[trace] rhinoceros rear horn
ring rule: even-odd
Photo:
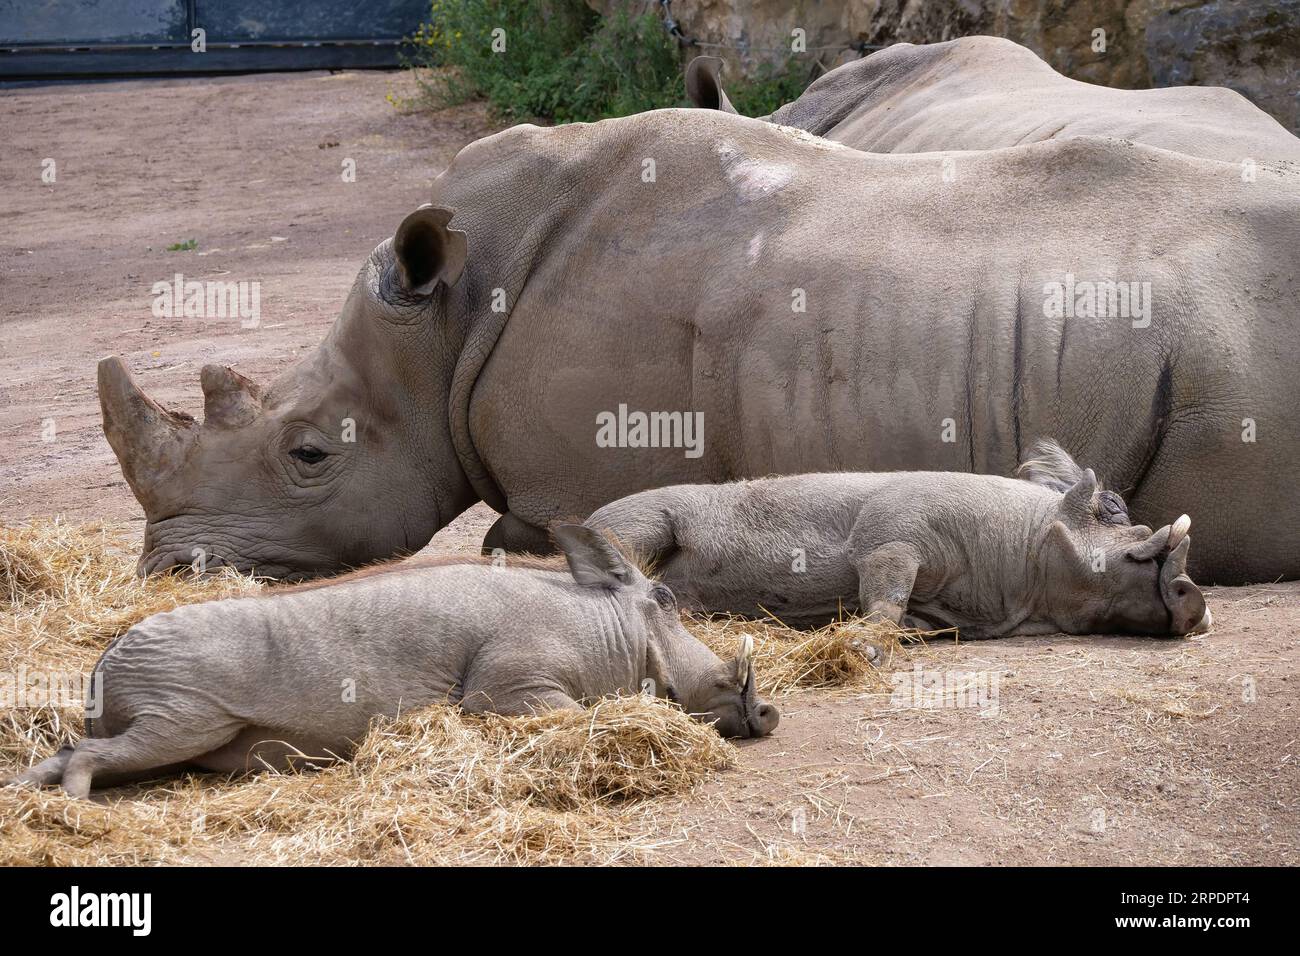
[[[454,211],[425,204],[404,219],[394,236],[393,245],[398,273],[403,288],[409,295],[422,296],[431,294],[439,281],[449,287],[458,281],[466,262],[467,246],[465,232],[447,228]]]
[[[123,360],[115,356],[101,360],[98,365],[97,380],[104,433],[118,460],[125,478],[142,505],[148,506],[147,500],[154,485],[165,477],[183,460],[199,427],[190,415],[166,410],[146,395],[136,383]]]
[[[200,379],[204,398],[204,425],[231,428],[244,426],[251,422],[261,410],[261,391],[254,382],[227,367],[210,364],[202,367]]]
[[[692,104],[698,108],[716,110],[733,114],[738,113],[724,91],[721,81],[722,59],[716,56],[702,55],[694,58],[686,68],[685,81],[687,95]]]

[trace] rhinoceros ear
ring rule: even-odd
[[[564,553],[575,581],[585,587],[619,588],[629,583],[635,578],[635,569],[611,542],[598,532],[579,524],[556,524],[551,526],[551,532],[558,546]]]
[[[393,246],[398,274],[403,289],[410,295],[423,296],[431,294],[439,281],[449,287],[458,281],[466,262],[467,248],[465,233],[448,227],[454,211],[425,204],[404,219],[394,237]]]
[[[687,67],[685,75],[686,92],[689,99],[697,108],[716,110],[733,114],[738,113],[723,90],[721,81],[722,59],[716,56],[702,55],[694,58]]]

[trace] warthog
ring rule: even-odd
[[[105,651],[95,668],[102,676],[102,715],[86,722],[86,738],[17,776],[13,782],[43,785],[61,781],[67,793],[84,798],[91,788],[189,766],[221,772],[290,767],[307,755],[347,755],[375,718],[437,702],[457,702],[464,711],[524,714],[543,709],[579,707],[579,702],[618,692],[636,692],[648,677],[657,695],[674,700],[730,738],[770,735],[780,719],[775,707],[756,698],[752,639],[746,638],[736,659],[724,662],[683,628],[671,589],[647,577],[604,537],[578,525],[560,525],[553,533],[568,562],[529,560],[499,568],[481,561],[388,564],[330,582],[297,586],[265,596],[185,606],[139,622]]]
[[[715,485],[684,485],[639,493],[600,508],[586,522],[593,528],[608,529],[652,561],[688,607],[758,616],[767,611],[786,621],[813,621],[852,611],[925,628],[956,626],[964,638],[1061,632],[1079,634],[1115,632],[1178,635],[1207,630],[1212,620],[1201,593],[1186,573],[1190,519],[1185,516],[1157,531],[1129,524],[1124,503],[1052,442],[1040,442],[1020,470],[1021,478],[928,472],[810,474]]]
[[[1085,136],[1113,137],[1214,160],[1230,162],[1300,160],[1300,140],[1238,92],[1224,88],[1192,86],[1136,90],[1116,89],[1079,81],[1061,75],[1029,49],[1010,40],[986,35],[920,45],[900,43],[832,70],[816,80],[799,97],[762,119],[805,130],[865,151],[884,153],[920,153],[941,150],[982,150]],[[685,82],[688,96],[697,107],[735,113],[721,82],[719,57],[699,56],[688,65]]]

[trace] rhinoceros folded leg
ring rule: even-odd
[[[186,728],[186,733],[177,735],[175,725],[150,724],[144,721],[136,721],[121,734],[112,737],[83,739],[69,756],[62,777],[63,788],[71,796],[84,799],[88,796],[94,781],[98,778],[103,782],[111,778],[115,783],[166,767],[185,763],[197,756],[220,747],[234,736],[239,728],[228,725],[219,725],[201,730]]]
[[[507,553],[525,553],[539,555],[547,555],[555,552],[555,548],[546,530],[526,523],[509,511],[500,516],[486,534],[482,546],[483,554],[491,554],[498,549]]]
[[[860,556],[855,556],[854,565],[859,577],[859,599],[861,611],[866,618],[887,621],[896,624],[902,624],[920,564],[915,549],[903,542],[890,542]]]

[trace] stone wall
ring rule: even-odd
[[[721,44],[730,49],[700,48],[726,57],[735,71],[748,75],[765,63],[784,63],[795,27],[806,31],[807,58],[829,68],[858,55],[852,44],[926,43],[979,33],[1005,36],[1031,48],[1064,75],[1123,89],[1185,84],[1226,86],[1242,93],[1294,132],[1300,132],[1300,0],[919,0],[672,0],[671,11],[684,33],[707,44]],[[655,0],[587,0],[603,13],[624,2],[634,9],[661,9]],[[1105,30],[1105,52],[1094,52],[1094,32]],[[810,62],[810,76],[821,71]]]

